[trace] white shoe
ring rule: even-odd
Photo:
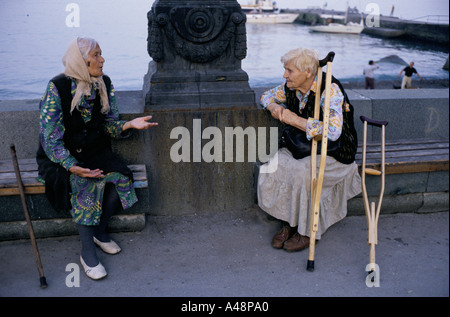
[[[84,261],[81,255],[80,257],[80,261],[83,267],[85,272],[88,277],[94,280],[97,280],[103,278],[107,275],[107,273],[103,265],[99,262],[99,263],[97,266],[93,267],[89,267]]]
[[[112,240],[109,242],[102,242],[97,239],[94,236],[94,242],[105,252],[109,254],[116,254],[120,252],[121,250],[121,248]]]

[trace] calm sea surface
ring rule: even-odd
[[[43,0],[39,1],[25,0],[0,0],[0,99],[20,99],[41,97],[50,78],[64,70],[61,59],[68,44],[75,36],[91,36],[99,41],[106,61],[104,70],[112,79],[117,90],[142,90],[143,77],[147,72],[148,64],[151,59],[146,51],[147,27],[147,13],[151,8],[152,1],[134,0],[123,1],[89,0],[72,1],[79,7],[80,27],[69,27],[65,20],[73,11],[65,11],[69,1]],[[441,70],[448,56],[448,47],[443,47],[420,43],[413,43],[390,39],[382,39],[364,35],[338,35],[310,33],[307,26],[294,24],[284,25],[267,25],[247,24],[247,57],[242,62],[242,67],[249,75],[250,85],[254,87],[278,85],[282,82],[283,68],[279,58],[290,49],[298,47],[307,47],[317,49],[322,58],[332,49],[336,54],[332,72],[338,79],[353,80],[363,80],[362,69],[370,59],[377,61],[389,55],[396,55],[407,62],[414,61],[416,69],[424,78],[448,78],[448,71]],[[402,68],[400,64],[386,63],[379,63],[380,69],[376,71],[376,79],[395,80]]]

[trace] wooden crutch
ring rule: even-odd
[[[312,272],[314,269],[315,243],[316,234],[318,229],[320,203],[323,180],[326,161],[329,124],[329,112],[331,92],[332,70],[332,64],[335,54],[334,52],[329,52],[325,58],[319,61],[319,65],[317,73],[317,78],[315,99],[314,118],[319,120],[320,108],[320,103],[321,97],[320,88],[322,84],[322,68],[326,65],[327,69],[326,74],[324,107],[323,112],[323,130],[322,135],[312,139],[311,149],[311,190],[310,223],[310,236],[309,255],[307,263],[307,270]],[[321,140],[321,155],[318,174],[316,170],[317,150],[317,143],[320,138]]]
[[[17,182],[23,207],[26,220],[28,226],[31,243],[33,248],[40,277],[40,288],[47,288],[47,283],[46,278],[44,274],[42,263],[40,257],[38,248],[34,233],[32,224],[27,205],[25,197],[24,189],[21,176],[17,158],[14,144],[10,144],[10,149],[11,155],[16,177]]]
[[[377,229],[385,185],[385,128],[389,121],[377,121],[363,116],[359,116],[364,125],[363,146],[361,180],[362,191],[368,227],[368,243],[370,247],[369,266],[369,275],[376,270],[375,255],[375,247],[378,243],[377,236]],[[381,128],[381,166],[380,170],[366,167],[366,157],[367,135],[367,124]],[[376,207],[375,202],[371,202],[370,207],[369,204],[368,196],[366,188],[365,179],[366,174],[377,176],[381,176],[380,192],[378,200],[378,204]]]

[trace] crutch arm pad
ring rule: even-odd
[[[360,116],[361,121],[364,123],[365,121],[370,125],[378,126],[379,127],[383,126],[387,126],[388,122],[389,121],[380,121],[374,120],[370,118],[364,116]]]
[[[324,59],[320,60],[319,61],[319,65],[320,67],[324,67],[327,63],[328,62],[333,62],[334,56],[335,56],[335,52],[331,51],[330,51],[326,57]]]

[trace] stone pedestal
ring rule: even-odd
[[[160,110],[209,109],[251,107],[255,107],[255,96],[248,83],[248,75],[241,68],[241,61],[246,55],[246,32],[245,28],[246,16],[242,12],[239,4],[234,0],[183,1],[177,0],[156,0],[148,14],[148,53],[153,59],[149,64],[148,72],[144,79],[145,112]]]

